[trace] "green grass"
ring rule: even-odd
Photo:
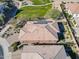
[[[33,4],[35,5],[39,5],[43,4],[50,3],[50,0],[32,0]]]
[[[24,17],[28,18],[32,18],[41,17],[45,15],[48,11],[50,8],[51,10],[52,5],[50,3],[49,5],[41,6],[27,6],[23,7],[19,10],[22,10],[18,13],[17,13],[16,17],[19,18],[17,17],[21,18],[20,17],[24,18]]]
[[[52,9],[54,10],[50,13],[52,13],[51,18],[56,19],[61,15],[61,12],[59,10],[55,9]]]

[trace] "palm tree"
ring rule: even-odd
[[[1,13],[0,16],[0,25],[3,25],[4,23],[4,18],[5,18],[4,14]]]

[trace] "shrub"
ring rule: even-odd
[[[13,52],[14,51],[18,50],[18,46],[22,43],[18,42],[16,42],[11,45],[11,47],[13,48]]]

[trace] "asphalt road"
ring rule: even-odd
[[[11,59],[11,55],[8,49],[9,45],[7,41],[5,41],[7,40],[0,37],[0,45],[2,46],[3,50],[4,57],[3,55],[4,59]],[[0,59],[2,59],[1,57]]]

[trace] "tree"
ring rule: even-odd
[[[19,42],[15,42],[9,47],[12,47],[13,52],[14,51],[18,50],[19,47],[17,47],[21,45],[21,43]]]
[[[4,14],[0,14],[0,25],[3,25],[4,23],[4,18],[5,18]]]

